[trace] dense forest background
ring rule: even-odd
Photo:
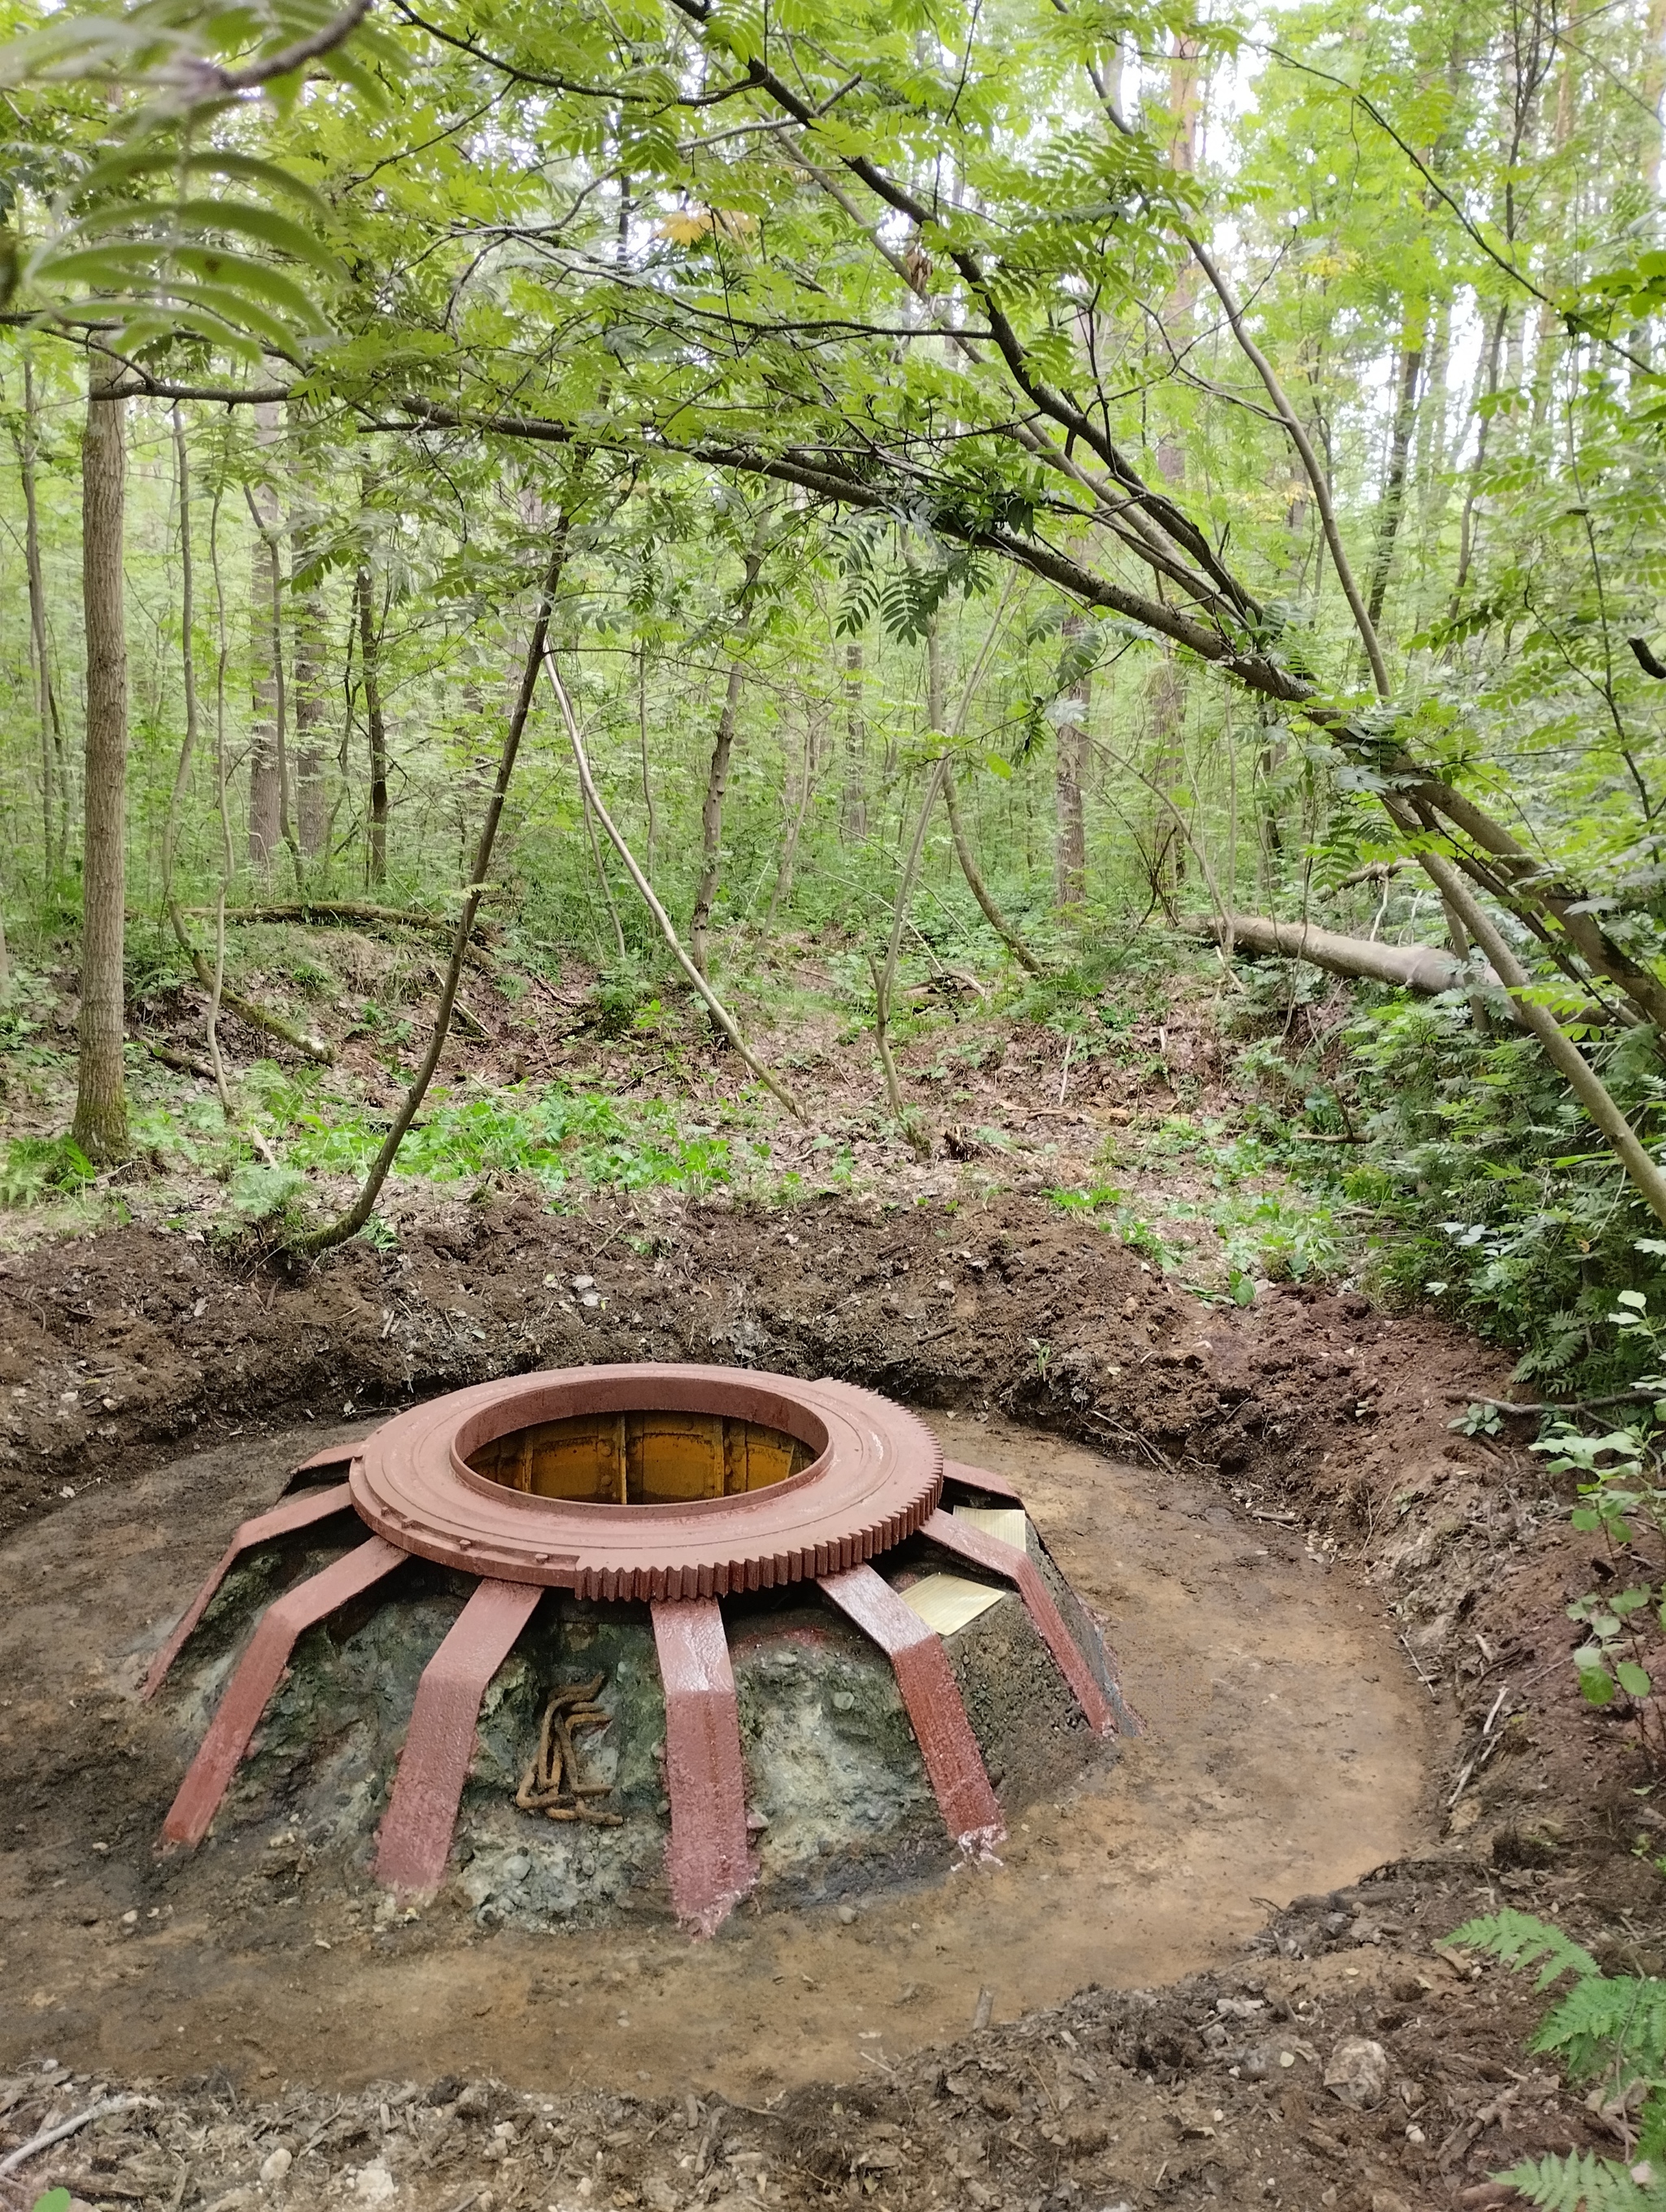
[[[1064,1075],[1149,1057],[1171,1006],[1205,1006],[1235,1072],[1139,1139],[1147,1168],[1183,1154],[1231,1199],[1222,1296],[1248,1297],[1264,1273],[1353,1272],[1505,1337],[1541,1390],[1626,1387],[1656,1364],[1651,1328],[1610,1326],[1614,1291],[1664,1292],[1663,721],[1660,121],[1666,42],[1662,1],[1289,7],[1268,18],[1008,0],[995,8],[444,7],[185,9],[151,0],[124,16],[9,15],[0,617],[9,1203],[21,1209],[142,1203],[131,1166],[210,1163],[264,1234],[318,1237],[322,1176],[384,1166],[544,1170],[603,1131],[594,1176],[764,1174],[769,1128],[807,1113],[832,1160],[860,1123],[902,1158],[944,1157],[943,1037],[1040,1030]],[[489,1138],[447,1049],[482,962],[533,1031],[581,1000],[608,1049],[580,1083],[493,1063]],[[1356,980],[1257,959],[1273,921],[1348,938]],[[1110,1139],[1097,1176],[1063,1177],[1060,1197],[1138,1237]],[[358,932],[416,948],[368,984],[344,951]],[[368,1036],[388,1084],[360,1080],[337,1048]],[[725,1103],[685,1111],[715,1054]],[[832,1085],[811,1034],[854,1048]],[[388,1233],[371,1187],[350,1227]]]

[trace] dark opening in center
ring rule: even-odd
[[[817,1455],[809,1445],[773,1426],[727,1415],[686,1411],[629,1410],[570,1417],[511,1431],[471,1453],[466,1462],[477,1474],[504,1486],[540,1497],[604,1504],[661,1504],[734,1495],[771,1486],[803,1470]]]

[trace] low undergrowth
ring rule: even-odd
[[[1557,1928],[1533,1916],[1509,1909],[1463,1923],[1450,1938],[1452,1943],[1497,1958],[1517,1972],[1536,1972],[1535,1986],[1541,1993],[1568,1975],[1572,1984],[1546,2016],[1529,2044],[1530,2051],[1558,2059],[1575,2084],[1591,2084],[1590,2102],[1626,2147],[1620,2160],[1579,2151],[1530,2159],[1496,2176],[1541,2212],[1666,2212],[1666,1982],[1652,1976],[1606,1974],[1590,1954]]]
[[[1316,1206],[1353,1220],[1368,1285],[1400,1305],[1432,1305],[1479,1335],[1519,1349],[1517,1376],[1545,1400],[1576,1401],[1635,1382],[1648,1360],[1643,1346],[1605,1325],[1622,1288],[1666,1303],[1666,1237],[1538,1049],[1499,1013],[1482,1034],[1462,992],[1420,1000],[1370,988],[1352,994],[1310,975],[1274,999],[1266,980],[1232,1012],[1247,1121]],[[1666,1133],[1666,1067],[1652,1030],[1639,1028],[1585,1042],[1612,1091],[1646,1140]]]

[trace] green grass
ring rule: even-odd
[[[683,1124],[668,1103],[653,1099],[627,1105],[594,1092],[552,1085],[540,1092],[461,1098],[436,1094],[401,1146],[396,1171],[442,1182],[524,1175],[532,1178],[553,1202],[569,1189],[667,1188],[699,1194],[731,1182],[739,1164],[732,1139],[699,1124]],[[266,1110],[277,1125],[286,1168],[362,1176],[385,1140],[386,1128],[358,1111],[279,1095],[279,1085],[267,1091]]]

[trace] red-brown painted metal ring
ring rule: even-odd
[[[812,1382],[730,1368],[642,1363],[547,1372],[476,1385],[398,1416],[367,1439],[349,1470],[355,1509],[368,1528],[409,1552],[482,1577],[569,1589],[590,1599],[664,1601],[721,1596],[838,1573],[906,1540],[936,1508],[943,1481],[942,1450],[923,1422],[872,1393],[830,1380]],[[646,1410],[721,1415],[785,1431],[816,1455],[801,1472],[759,1491],[667,1504],[609,1504],[547,1498],[511,1490],[474,1472],[467,1456],[505,1435],[573,1417]]]

